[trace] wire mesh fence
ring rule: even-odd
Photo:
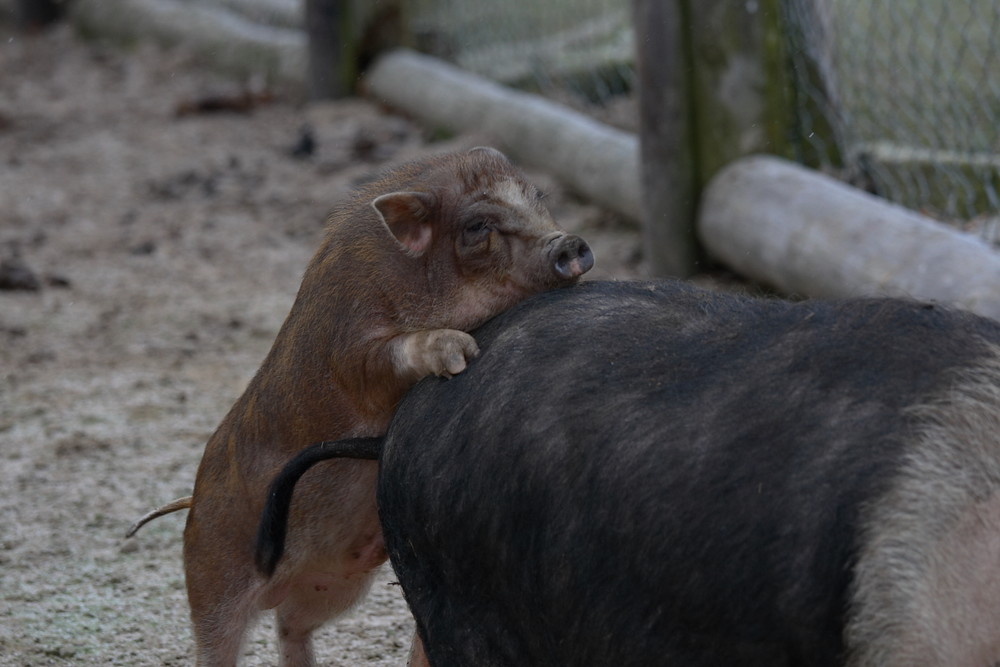
[[[797,127],[788,130],[797,140],[797,158],[896,202],[961,226],[972,227],[991,240],[1000,241],[1000,44],[993,37],[1000,34],[1000,4],[992,0],[783,0],[782,5]],[[634,129],[635,117],[621,101],[629,98],[634,84],[633,36],[629,0],[556,0],[544,3],[496,2],[489,0],[414,0],[412,21],[421,49],[449,59],[467,69],[505,83],[542,92],[602,118],[613,107],[612,123]]]
[[[819,160],[820,166],[837,170],[848,180],[906,206],[977,231],[990,241],[1000,240],[1000,69],[1000,47],[994,37],[1000,33],[1000,5],[992,0],[923,0],[917,3],[888,0],[785,0],[790,61],[795,76],[800,157]]]
[[[1000,2],[985,0],[780,0],[785,52],[796,126],[787,128],[799,161],[822,169],[888,199],[974,231],[1000,244],[1000,40]],[[637,130],[634,33],[630,0],[550,0],[546,2],[479,0],[400,0],[408,18],[409,32],[419,49],[506,84],[543,93],[624,129]],[[185,3],[224,7],[269,25],[301,26],[302,0],[181,0]]]
[[[519,88],[539,92],[618,125],[635,129],[635,114],[618,110],[633,88],[634,70],[634,51],[629,0],[553,0],[549,2],[493,2],[488,0],[414,0],[411,5],[411,25],[419,50],[448,59],[467,70]]]

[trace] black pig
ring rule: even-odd
[[[475,334],[483,355],[461,376],[423,381],[402,401],[383,444],[377,497],[386,545],[432,666],[480,665],[804,665],[986,667],[1000,662],[1000,324],[973,315],[901,300],[851,300],[838,302],[758,300],[712,293],[674,282],[591,283],[538,296],[493,320]],[[313,460],[337,455],[339,444],[314,447]],[[310,461],[272,487],[282,495]],[[260,533],[277,559],[281,532]],[[377,441],[361,441],[361,449],[377,455]],[[280,511],[265,520],[281,524]]]

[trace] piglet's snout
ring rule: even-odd
[[[549,242],[548,253],[553,271],[562,280],[574,280],[590,270],[594,264],[593,254],[588,244],[579,236],[568,234],[557,236]]]

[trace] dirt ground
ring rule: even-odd
[[[0,401],[0,665],[185,665],[193,662],[181,560],[182,512],[153,522],[130,541],[122,536],[132,521],[153,507],[190,492],[204,442],[257,368],[290,306],[302,271],[317,243],[326,213],[349,189],[388,162],[488,142],[490,137],[460,136],[432,143],[421,128],[358,99],[308,108],[282,92],[248,112],[184,113],[210,97],[238,95],[244,86],[210,72],[180,49],[166,50],[145,43],[129,50],[83,42],[66,27],[28,37],[0,24],[0,263]],[[317,649],[322,665],[403,665],[412,625],[390,572],[384,571],[366,602],[348,617],[319,633]],[[566,193],[550,176],[528,171],[545,191],[556,219],[591,242],[598,261],[593,278],[641,276],[638,234],[613,216]],[[276,651],[268,618],[248,637],[246,665],[276,664]],[[304,158],[291,154],[309,124],[316,149]]]

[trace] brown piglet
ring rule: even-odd
[[[163,510],[191,507],[184,535],[184,563],[199,666],[235,666],[247,626],[263,610],[276,608],[282,666],[301,667],[312,665],[311,632],[361,599],[376,569],[386,558],[375,503],[376,460],[339,460],[325,464],[300,482],[290,517],[288,547],[271,579],[259,574],[254,565],[254,537],[270,480],[293,455],[314,441],[382,435],[402,394],[423,376],[459,374],[479,351],[468,331],[534,293],[572,284],[594,264],[586,242],[558,228],[536,191],[502,153],[486,147],[403,164],[358,191],[331,215],[324,240],[306,270],[296,300],[259,371],[207,443],[190,501],[177,500]]]

